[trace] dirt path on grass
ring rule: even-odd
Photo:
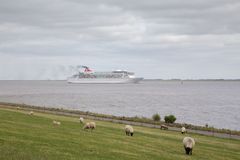
[[[76,117],[83,117],[87,119],[91,119],[96,120],[105,121],[122,124],[127,124],[137,126],[142,126],[152,128],[159,128],[160,130],[160,125],[156,125],[147,123],[137,122],[122,120],[115,119],[109,118],[100,117],[87,115],[83,115],[72,113],[68,113],[61,111],[52,111],[45,109],[47,108],[40,109],[36,109],[24,107],[20,107],[22,108],[19,110],[28,111],[33,111],[43,113],[48,113],[58,115]],[[190,133],[194,133],[204,135],[217,137],[224,138],[236,139],[240,140],[240,136],[239,135],[235,135],[223,133],[214,132],[199,130],[195,130],[187,129],[187,132]],[[13,106],[5,105],[0,104],[0,108],[11,109],[17,110],[17,107]],[[168,127],[168,130],[171,131],[181,132],[181,129],[176,127]]]

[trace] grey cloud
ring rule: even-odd
[[[154,0],[143,1],[135,0],[124,1],[110,0],[56,0],[52,1],[42,0],[15,0],[11,1],[7,0],[0,0],[0,67],[4,65],[11,70],[18,68],[21,72],[26,71],[25,75],[20,76],[9,75],[4,70],[0,70],[0,79],[15,79],[19,78],[42,79],[50,77],[52,73],[60,73],[52,76],[58,79],[63,78],[66,74],[60,75],[62,70],[58,66],[65,66],[83,64],[89,65],[101,69],[117,68],[131,69],[138,73],[149,78],[185,78],[189,77],[202,78],[206,77],[217,78],[230,77],[239,78],[240,72],[234,68],[240,68],[240,56],[238,52],[240,48],[240,21],[238,17],[240,10],[240,2],[237,0],[185,0],[181,1],[177,0],[170,0],[166,1]],[[46,76],[41,77],[33,76],[33,70],[39,71]],[[156,75],[152,75],[147,68],[151,68]],[[219,68],[223,71],[216,75],[214,72],[218,73]],[[27,69],[29,65],[33,66],[31,70]],[[40,60],[39,64],[34,64],[34,62]],[[6,61],[11,58],[13,61]]]

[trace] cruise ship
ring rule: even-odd
[[[85,66],[78,66],[78,68],[83,68],[83,71],[78,71],[78,73],[68,78],[68,83],[77,83],[81,84],[98,83],[110,83],[114,84],[121,83],[137,83],[142,80],[144,79],[142,78],[136,78],[133,72],[123,71],[124,70],[119,70],[108,72],[96,72],[92,71],[89,67]]]

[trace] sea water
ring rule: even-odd
[[[142,116],[151,118],[152,114],[159,113],[162,119],[167,115],[172,114],[176,116],[179,123],[188,123],[198,125],[203,125],[207,124],[218,128],[225,128],[237,130],[240,130],[240,81],[143,81],[138,84],[69,84],[65,81],[0,81],[0,102],[7,102],[22,103],[41,106],[63,108],[101,113],[122,116]]]

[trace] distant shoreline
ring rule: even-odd
[[[144,79],[141,81],[240,81],[240,79]],[[0,79],[0,81],[67,81],[67,79],[56,80],[52,79],[43,79],[37,80],[31,79],[33,80],[29,79],[25,80],[21,80],[5,79]]]
[[[240,79],[145,79],[142,81],[240,81]]]

